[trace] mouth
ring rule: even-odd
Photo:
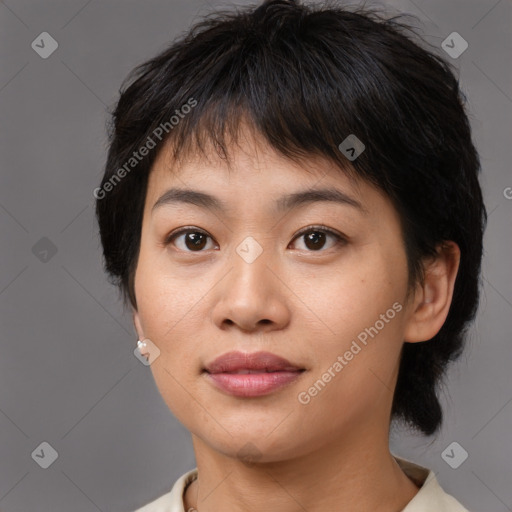
[[[268,352],[245,353],[236,351],[223,354],[205,366],[203,370],[210,374],[227,373],[243,373],[241,374],[258,373],[289,372],[301,371],[306,369],[298,365],[294,364],[282,357]]]
[[[245,368],[234,371],[218,372],[212,374],[217,374],[221,373],[226,374],[262,374],[267,373],[290,372],[297,372],[304,371],[303,369],[299,369],[292,367],[292,368],[273,370],[266,368],[262,370],[251,369]],[[210,371],[206,373],[211,373]]]
[[[236,372],[216,373],[212,374],[205,372],[207,379],[216,389],[233,396],[245,398],[262,396],[270,394],[291,384],[297,380],[306,370],[282,371],[274,371],[270,372],[254,371],[245,370],[245,371]]]
[[[205,367],[203,372],[210,383],[219,390],[230,395],[241,397],[254,397],[266,395],[286,386],[297,380],[307,369],[294,364],[281,357],[267,352],[250,353],[230,352],[219,357]]]

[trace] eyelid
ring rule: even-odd
[[[195,232],[203,234],[207,236],[213,240],[213,237],[209,233],[202,229],[195,226],[185,226],[173,231],[168,235],[166,237],[164,241],[164,245],[167,245],[172,242],[173,239],[180,235],[184,233],[191,232]],[[197,251],[200,252],[205,252],[203,251]],[[189,251],[192,252],[194,251]]]
[[[338,238],[346,241],[347,237],[341,233],[335,230],[324,225],[311,225],[301,229],[297,232],[292,241],[304,234],[310,232],[319,231],[323,231],[328,233]]]

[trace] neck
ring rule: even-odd
[[[184,496],[185,510],[194,509],[198,512],[213,512],[221,510],[229,510],[235,512],[254,512],[263,510],[285,512],[339,510],[357,510],[361,512],[395,512],[404,508],[418,491],[418,487],[404,474],[389,451],[388,439],[376,439],[370,431],[369,438],[358,433],[357,437],[349,438],[344,436],[343,441],[318,447],[295,457],[283,458],[277,461],[247,463],[237,458],[229,457],[213,449],[196,436],[192,436],[197,463],[198,477],[187,489]]]

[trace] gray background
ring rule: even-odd
[[[6,0],[0,3],[0,146],[1,150],[0,235],[2,241],[0,283],[0,511],[5,512],[60,512],[129,511],[168,491],[176,478],[196,465],[188,433],[169,411],[154,384],[150,370],[132,355],[137,339],[128,312],[123,310],[116,291],[106,280],[102,267],[99,240],[93,215],[93,189],[99,184],[106,155],[106,107],[114,103],[121,82],[131,68],[164,48],[169,40],[186,30],[194,19],[220,3],[197,0],[147,1],[96,0],[50,1]],[[458,67],[483,168],[482,184],[490,217],[485,239],[484,286],[478,318],[471,331],[466,353],[452,369],[443,401],[446,418],[441,433],[427,439],[398,430],[392,433],[391,444],[393,452],[434,469],[443,487],[472,511],[499,512],[512,510],[511,462],[512,392],[510,335],[512,331],[511,240],[512,199],[505,197],[512,184],[510,168],[512,157],[511,0],[401,0],[384,4],[422,19],[424,37]],[[440,43],[454,30],[469,42],[469,47],[456,61],[445,55]],[[45,30],[57,40],[59,47],[48,59],[42,59],[30,45]],[[470,454],[458,469],[452,469],[440,455],[455,440]],[[47,469],[42,469],[31,455],[41,442],[48,442],[58,453],[58,459]]]

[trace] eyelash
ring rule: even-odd
[[[345,237],[336,231],[324,225],[314,225],[302,229],[296,234],[292,240],[292,242],[299,238],[306,233],[315,232],[321,232],[326,233],[332,236],[336,239],[336,243],[331,249],[341,244],[345,244],[347,241],[346,237]],[[166,238],[164,242],[165,247],[180,235],[187,233],[200,233],[208,237],[213,240],[213,238],[204,230],[191,226],[186,226],[170,233]],[[204,250],[198,251],[184,251],[180,250],[180,251],[190,253],[199,252],[205,252]],[[322,249],[318,251],[306,251],[311,253],[322,252],[326,252]]]

